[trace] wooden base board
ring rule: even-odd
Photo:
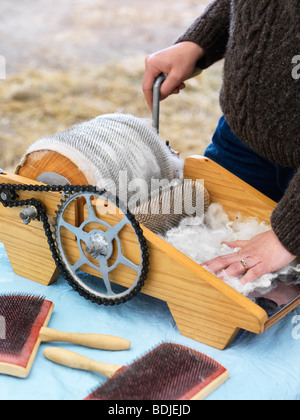
[[[271,215],[277,204],[273,201],[210,159],[200,156],[191,156],[185,160],[184,173],[184,178],[196,180],[204,180],[204,185],[208,191],[212,202],[221,204],[231,220],[236,220],[239,216],[243,218],[254,217],[269,224]]]

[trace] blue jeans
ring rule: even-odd
[[[212,140],[212,144],[208,146],[204,155],[217,163],[276,202],[280,201],[288,187],[289,183],[295,174],[296,170],[289,168],[282,167],[268,160],[261,157],[245,145],[242,142],[232,131],[226,120],[223,116],[220,120]]]

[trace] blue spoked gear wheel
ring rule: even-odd
[[[65,198],[59,207],[54,220],[54,227],[55,243],[60,260],[63,267],[63,273],[68,282],[79,294],[97,304],[114,305],[124,303],[131,299],[140,291],[144,284],[148,274],[149,258],[147,243],[140,225],[133,215],[120,203],[118,199],[105,192],[93,188],[81,187],[79,191],[70,194],[66,191]],[[132,227],[140,254],[140,264],[136,264],[123,254],[123,244],[124,238],[120,239],[120,234],[127,224]],[[111,281],[112,272],[121,264],[129,268],[134,274],[135,279],[129,288],[122,288]],[[67,220],[68,212],[74,201],[85,202],[86,210],[84,214],[84,218],[79,227]],[[118,218],[123,217],[114,226],[102,219],[97,210],[97,202],[104,203],[112,208],[118,209]],[[67,235],[74,235],[76,239],[76,250],[70,257],[70,250],[65,247],[64,240],[67,230]],[[90,268],[95,277],[81,270],[83,266]]]

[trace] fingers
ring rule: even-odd
[[[210,271],[214,273],[218,273],[223,270],[227,268],[232,264],[236,263],[237,261],[241,259],[242,258],[238,258],[236,253],[232,254],[231,254],[215,258],[215,259],[209,261],[204,264],[207,268]]]
[[[242,284],[246,284],[254,281],[266,274],[270,272],[269,271],[261,262],[254,267],[244,274],[244,275],[240,280],[240,281]]]
[[[257,264],[257,261],[253,258],[244,253],[241,249],[240,251],[215,258],[203,264],[213,273],[217,273],[223,270],[226,270],[230,268],[229,274],[239,272],[239,274],[243,274],[245,271],[245,267],[241,261],[246,260],[248,269],[252,267]]]
[[[151,111],[153,107],[153,89],[154,83],[156,79],[160,74],[164,73],[167,75],[170,73],[171,67],[169,63],[164,59],[165,52],[163,51],[158,53],[147,56],[145,62],[145,70],[143,83],[142,87],[146,101]],[[174,86],[173,89],[174,89],[178,86]]]
[[[160,99],[162,100],[166,99],[168,97],[172,94],[177,94],[186,86],[183,82],[183,77],[178,74],[174,71],[171,71],[168,75],[168,76],[164,82],[161,87],[160,94],[161,92]]]
[[[296,259],[281,243],[273,231],[270,230],[257,235],[248,241],[223,242],[232,248],[240,248],[238,252],[216,258],[201,265],[217,275],[222,272],[230,277],[241,276],[240,280],[242,284],[253,282],[264,275],[274,272],[286,266]]]
[[[246,270],[244,265],[240,262],[242,261],[237,261],[224,270],[224,274],[229,277],[237,277],[243,275],[244,275]],[[247,263],[248,265],[248,260]]]
[[[222,242],[222,244],[224,244],[230,247],[231,248],[241,248],[241,249],[245,247],[248,243],[250,241],[244,240],[237,240],[239,241],[227,242]]]
[[[272,272],[272,270],[269,263],[261,261],[258,257],[245,256],[242,250],[238,251],[238,252],[216,258],[203,264],[202,265],[209,271],[220,277],[222,279],[233,277],[240,277],[240,281],[242,284],[246,284],[250,282],[253,282],[264,275]]]
[[[223,275],[220,277],[235,277],[244,276],[247,271],[247,277],[242,281],[255,281],[257,277],[255,277],[257,269],[253,270],[256,266],[258,262],[253,258],[249,257],[245,258],[245,255],[241,251],[248,245],[249,241],[247,240],[237,240],[239,241],[225,242],[221,243],[224,244],[231,248],[240,248],[240,251],[231,254],[216,258],[204,264],[208,269],[214,273],[219,273],[223,270]],[[246,262],[246,268],[244,263],[242,261]]]
[[[183,83],[178,87],[177,87],[173,90],[172,94],[179,94],[181,90],[185,89],[186,85]]]
[[[174,72],[171,71],[167,78],[162,84],[160,92],[160,101],[165,99],[172,94],[179,94],[181,90],[183,90],[186,86],[182,81],[181,77],[174,75]],[[143,82],[143,90],[146,101],[150,109],[152,110],[153,104],[153,86],[156,79],[162,72],[160,70],[150,67],[148,71],[146,65],[146,70]]]
[[[147,65],[146,67],[146,71],[144,76],[143,85],[142,87],[146,101],[150,109],[152,110],[153,100],[153,87],[155,79],[162,73],[158,70],[156,71],[151,69],[147,71]]]
[[[209,271],[216,274],[223,273],[219,275],[221,278],[232,277],[236,277],[243,276],[243,281],[247,282],[256,280],[259,277],[255,277],[256,275],[261,273],[261,271],[258,271],[257,266],[259,265],[259,261],[252,257],[245,257],[241,251],[235,253],[219,257],[216,258],[203,264]],[[262,275],[267,273],[264,271]],[[247,274],[247,278],[244,278],[246,275]]]

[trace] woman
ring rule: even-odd
[[[212,143],[204,154],[277,202],[277,206],[271,217],[272,230],[256,236],[251,241],[240,241],[227,244],[232,247],[239,247],[239,251],[227,256],[217,258],[204,264],[215,274],[224,269],[229,276],[242,276],[241,283],[252,282],[263,275],[278,270],[291,263],[300,253],[300,121],[299,108],[300,104],[299,79],[294,77],[295,58],[300,52],[300,2],[296,0],[262,0],[256,1],[242,0],[215,0],[173,46],[147,57],[143,88],[147,102],[152,108],[152,87],[155,79],[161,72],[169,75],[161,88],[161,100],[185,88],[184,81],[191,78],[197,68],[205,69],[220,59],[225,58],[223,84],[220,96],[220,103],[224,115],[221,119],[214,135]]]

